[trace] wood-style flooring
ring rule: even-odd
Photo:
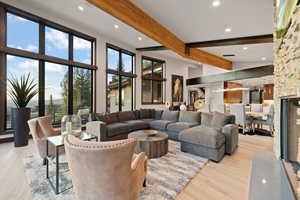
[[[240,135],[238,150],[231,156],[225,156],[223,160],[219,163],[209,162],[194,178],[177,197],[178,200],[240,200],[247,199],[248,193],[248,187],[250,178],[252,157],[255,152],[273,153],[273,138],[262,136],[248,136]],[[23,161],[24,156],[34,153],[36,153],[32,139],[27,147],[18,148],[14,148],[12,143],[8,143],[0,144],[0,200],[30,200],[32,199],[27,180],[24,172]]]

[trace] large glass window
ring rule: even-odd
[[[122,79],[122,87],[121,91],[122,105],[122,111],[128,111],[132,110],[132,106],[133,102],[132,101],[133,93],[132,82],[133,78],[129,77],[121,77]]]
[[[92,51],[91,53],[92,46],[92,42],[89,41],[75,36],[73,38],[73,46],[74,50],[73,59],[74,61],[83,63],[88,64],[93,64],[91,63],[92,59],[91,57]]]
[[[162,61],[145,57],[142,57],[142,104],[162,104],[164,100],[163,99],[163,88],[165,79],[163,77],[163,71],[164,61]]]
[[[117,70],[118,72],[119,68],[119,51],[116,50],[111,48],[108,48],[107,51],[107,63],[108,69]]]
[[[120,48],[114,46],[108,45],[107,50],[107,68],[109,71],[107,74],[107,112],[127,111],[133,109],[133,80],[136,74],[133,74],[134,64],[134,54]]]
[[[7,56],[6,58],[7,62],[7,78],[10,79],[20,79],[21,76],[30,74],[31,79],[33,80],[36,85],[38,82],[38,68],[39,64],[37,60],[28,59],[26,58],[8,55]],[[7,98],[6,105],[7,103],[6,122],[6,128],[13,128],[12,120],[11,109],[16,107],[11,98],[9,94],[7,91]],[[31,118],[34,118],[38,116],[38,95],[37,95],[29,102],[28,107],[31,108]],[[9,82],[7,81],[8,92],[11,87],[10,86]]]
[[[119,111],[119,76],[114,74],[107,74],[107,111],[111,112],[115,112]]]
[[[69,35],[66,33],[50,27],[46,27],[45,30],[45,37],[46,41],[45,45],[46,49],[46,55],[51,56],[62,58],[64,59],[68,59],[69,39]]]
[[[91,112],[92,92],[92,71],[87,69],[79,68],[73,68],[73,113],[76,114],[84,113],[89,113]]]
[[[9,13],[7,13],[7,46],[10,47],[24,50],[32,52],[38,53],[39,48],[39,24],[29,20],[13,14]]]
[[[95,39],[89,36],[67,28],[63,26],[55,25],[56,28],[44,25],[50,22],[32,15],[26,13],[26,18],[16,15],[11,7],[11,13],[6,11],[6,23],[0,25],[0,30],[6,30],[6,36],[5,40],[2,44],[14,49],[19,49],[31,52],[16,51],[11,56],[9,49],[4,48],[3,52],[7,58],[0,56],[0,63],[4,63],[4,70],[0,70],[0,82],[7,79],[14,77],[18,79],[23,75],[30,73],[31,77],[37,85],[39,92],[28,104],[31,109],[31,118],[48,115],[53,116],[53,124],[59,124],[63,116],[69,114],[87,114],[93,111],[93,69],[95,69],[93,58]],[[1,103],[6,105],[5,112],[0,112],[1,117],[6,119],[0,126],[1,134],[4,129],[14,129],[11,111],[15,106],[8,94],[9,86],[9,81],[6,82],[7,88],[5,98],[0,99]],[[127,61],[124,67],[130,66]],[[73,44],[68,43],[73,40]],[[1,8],[0,12],[4,11]]]
[[[68,114],[68,79],[68,66],[45,62],[45,114],[48,115],[52,116],[54,124],[55,123],[59,123],[63,116],[67,114]]]

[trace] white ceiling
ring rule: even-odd
[[[225,58],[232,61],[233,62],[253,62],[262,61],[263,56],[265,58],[264,62],[272,62],[273,60],[273,44],[271,43],[265,43],[261,44],[241,45],[214,47],[203,48],[201,49],[208,52],[222,57],[222,55],[227,54],[235,54],[235,56],[233,57],[223,57]],[[242,49],[245,47],[249,48],[246,50]]]
[[[273,31],[273,0],[221,0],[221,5],[216,8],[212,7],[212,0],[131,0],[137,5],[151,16],[186,42],[204,41],[209,40],[223,39],[233,37],[239,37],[266,34],[271,34]],[[232,33],[225,33],[224,30],[227,26],[232,28]]]
[[[268,34],[272,33],[273,29],[273,0],[221,0],[221,5],[216,8],[211,6],[212,0],[131,0],[138,6],[186,42],[202,41],[255,35]],[[76,24],[80,27],[85,27],[93,31],[134,48],[161,45],[140,33],[131,27],[123,23],[106,13],[88,3],[84,0],[53,0],[49,1],[43,0],[0,0],[17,6],[22,4],[33,10],[37,9],[44,12],[49,16],[54,16],[52,20],[58,17]],[[234,53],[238,56],[228,59],[237,62],[256,62],[261,61],[261,57],[266,57],[268,61],[272,62],[272,44],[258,44],[256,45],[249,45],[248,51],[243,51],[241,46],[214,47],[203,49],[217,55],[228,54]],[[157,51],[166,56],[174,57],[185,60],[185,59],[170,51]],[[224,30],[227,26],[232,28],[232,33],[225,33]],[[81,13],[78,9],[78,5],[83,6],[85,10]],[[114,28],[115,23],[119,25],[119,29]],[[141,42],[137,38],[141,35],[143,39]]]

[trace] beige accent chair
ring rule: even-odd
[[[65,148],[68,160],[69,167],[71,172],[74,189],[75,194],[78,200],[133,200],[137,199],[142,186],[146,178],[147,166],[147,157],[144,152],[135,156],[134,153],[135,147],[137,143],[136,139],[130,139],[107,142],[97,142],[83,141],[69,134],[65,139]]]
[[[262,104],[250,104],[251,108],[251,112],[263,112],[263,108]]]
[[[48,116],[44,116],[46,117],[41,117],[32,119],[28,121],[29,128],[35,144],[37,149],[40,156],[43,160],[43,161],[45,165],[46,151],[46,141],[47,137],[52,136],[60,135],[61,133],[59,129],[54,129],[51,124],[52,122],[52,117]],[[48,154],[54,156],[55,154],[55,150],[53,146],[49,145]]]

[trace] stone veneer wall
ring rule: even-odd
[[[283,39],[275,39],[274,44],[274,82],[275,86],[274,90],[275,108],[275,118],[274,123],[275,129],[275,137],[274,148],[276,156],[279,157],[280,155],[280,134],[279,136],[280,128],[280,102],[281,98],[288,97],[293,97],[300,96],[299,91],[300,93],[300,7],[298,7],[292,17],[291,25]]]

